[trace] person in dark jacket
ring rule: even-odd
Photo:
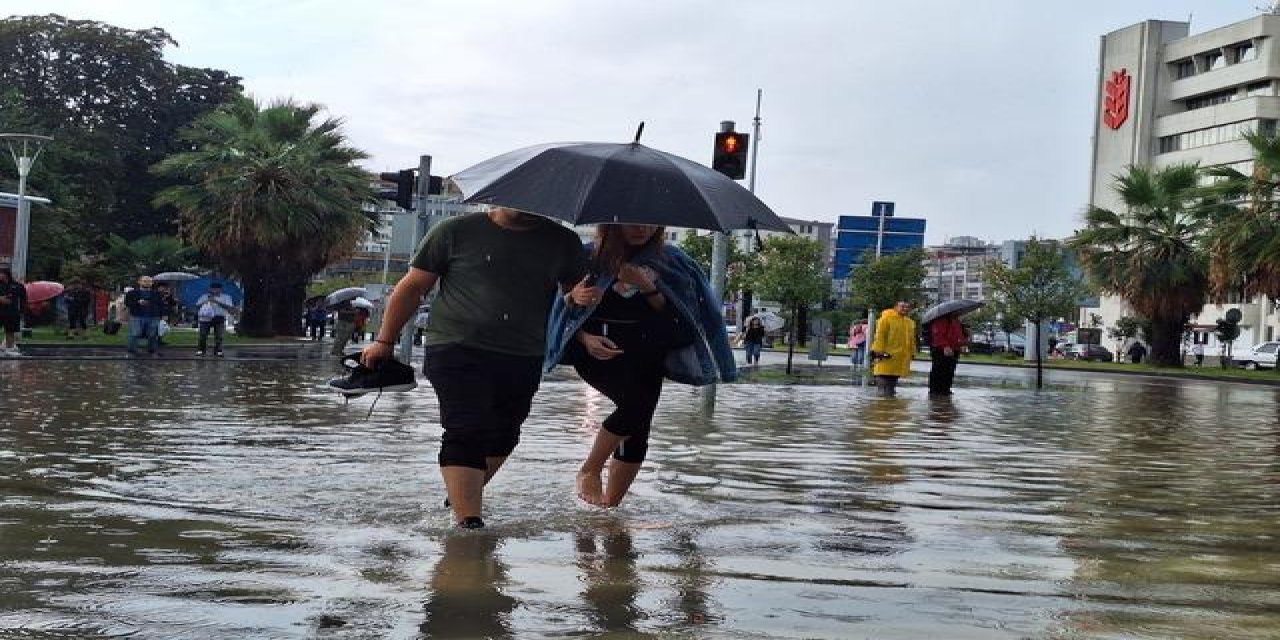
[[[11,270],[6,267],[0,267],[0,328],[3,332],[4,338],[0,345],[0,357],[18,357],[22,355],[16,344],[16,338],[21,326],[22,311],[26,305],[27,297],[25,286],[14,280]]]
[[[136,346],[138,340],[146,340],[149,354],[159,356],[159,322],[168,312],[163,295],[155,290],[153,279],[149,276],[141,276],[138,280],[138,287],[126,293],[124,303],[129,312],[130,318],[129,322],[130,330],[128,341],[128,354],[138,355]]]
[[[87,323],[92,299],[92,293],[85,285],[83,281],[77,278],[71,281],[69,286],[63,293],[67,311],[68,323],[66,336],[69,340],[78,337],[84,338],[88,327]]]
[[[1137,364],[1141,363],[1147,354],[1147,348],[1139,341],[1135,341],[1130,347],[1127,352],[1130,359],[1131,363]]]

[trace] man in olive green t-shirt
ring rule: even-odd
[[[573,231],[548,219],[501,207],[486,214],[473,214],[447,220],[435,226],[419,247],[408,273],[397,283],[389,299],[377,338],[362,352],[362,363],[372,369],[389,357],[400,332],[428,291],[438,283],[439,289],[425,334],[426,372],[439,400],[443,433],[439,462],[457,527],[481,528],[482,489],[514,449],[540,382],[547,319],[556,292],[567,292],[575,304],[587,305],[598,292],[585,283],[586,257],[580,240]]]

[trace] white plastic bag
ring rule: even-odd
[[[157,326],[157,335],[162,337],[168,334],[170,330],[170,325],[165,319],[161,319]]]

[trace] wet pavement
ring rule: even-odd
[[[1280,394],[1272,388],[1054,372],[1047,392],[1030,392],[1027,371],[963,367],[955,397],[931,400],[915,385],[889,401],[843,386],[723,385],[714,416],[706,417],[697,391],[670,384],[659,409],[649,461],[625,507],[610,512],[587,508],[572,498],[573,473],[609,403],[567,375],[545,381],[517,454],[488,491],[488,531],[451,532],[436,469],[437,409],[429,387],[383,397],[367,420],[370,397],[345,403],[319,386],[332,367],[323,361],[32,361],[0,361],[0,638],[998,638],[1276,638],[1280,631]]]

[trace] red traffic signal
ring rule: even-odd
[[[716,134],[712,168],[732,179],[739,180],[745,177],[747,162],[747,153],[749,145],[749,134],[732,132],[722,132]]]

